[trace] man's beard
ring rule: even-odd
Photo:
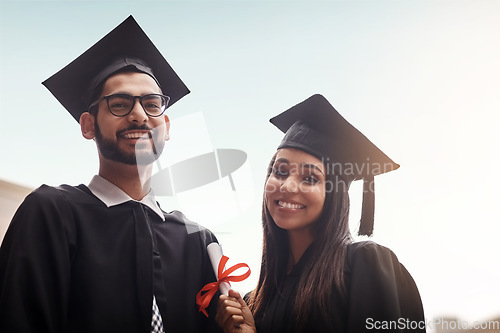
[[[119,132],[123,132],[131,130],[147,130],[152,132],[153,146],[144,151],[138,150],[132,153],[128,153],[121,150],[118,146],[118,141],[113,141],[106,139],[103,137],[97,121],[95,123],[95,137],[98,148],[103,157],[109,160],[130,165],[149,165],[159,158],[164,148],[165,143],[165,139],[159,139],[159,134],[157,129],[152,129],[145,125],[140,126],[136,125],[133,125],[126,129]],[[138,144],[143,145],[148,145],[151,143],[138,141]],[[119,134],[117,133],[117,138]]]

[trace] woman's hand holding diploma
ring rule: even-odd
[[[237,282],[245,280],[251,273],[249,266],[244,263],[240,263],[233,266],[226,270],[225,266],[229,258],[222,255],[222,249],[218,243],[212,243],[207,246],[208,254],[217,279],[217,282],[210,283],[206,285],[200,290],[196,296],[196,303],[200,312],[202,312],[208,317],[206,309],[209,305],[212,298],[216,293],[218,289],[222,294],[227,296],[230,289],[230,282],[232,281]],[[246,273],[239,275],[232,275],[230,274],[241,268],[246,268],[248,269]]]
[[[241,333],[256,333],[255,323],[251,312],[239,293],[231,289],[229,290],[228,295],[222,295],[219,297],[217,313],[215,318],[220,327],[224,330],[225,333],[232,333],[236,332]]]

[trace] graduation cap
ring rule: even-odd
[[[369,235],[373,234],[374,216],[374,176],[398,169],[399,165],[394,162],[358,130],[343,118],[323,95],[316,94],[269,120],[282,131],[286,134],[278,148],[292,148],[301,150],[318,158],[324,163],[327,172],[334,173],[340,177],[349,185],[353,180],[364,179],[363,194],[363,205],[359,231],[359,235]]]
[[[164,94],[170,97],[169,107],[190,92],[149,38],[140,27],[132,16],[129,17],[90,48],[61,70],[42,83],[70,113],[78,121],[82,113],[88,110],[94,90],[114,73],[129,68],[134,71],[141,72],[149,75],[155,79]]]

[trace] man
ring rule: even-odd
[[[150,189],[149,181],[152,171],[152,164],[162,152],[165,141],[169,139],[169,122],[165,109],[190,92],[134,20],[131,16],[74,61],[43,83],[79,122],[83,136],[96,141],[99,158],[99,172],[88,185],[51,187],[43,185],[28,196],[17,211],[5,236],[0,251],[0,332],[205,332],[218,331],[212,315],[208,318],[196,311],[195,294],[206,284],[216,280],[205,247],[216,240],[212,233],[185,218],[180,212],[165,213],[159,208]]]

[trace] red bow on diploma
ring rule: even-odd
[[[223,255],[218,266],[218,281],[207,284],[199,291],[196,297],[196,303],[200,312],[202,312],[208,317],[206,310],[212,298],[215,294],[219,288],[219,285],[223,282],[239,282],[244,280],[249,277],[251,273],[250,269],[248,265],[244,263],[240,263],[235,265],[224,271],[224,268],[229,258]],[[247,272],[241,275],[233,276],[228,275],[240,268],[245,268],[243,267],[249,268]],[[203,296],[201,293],[205,291],[206,292]]]

